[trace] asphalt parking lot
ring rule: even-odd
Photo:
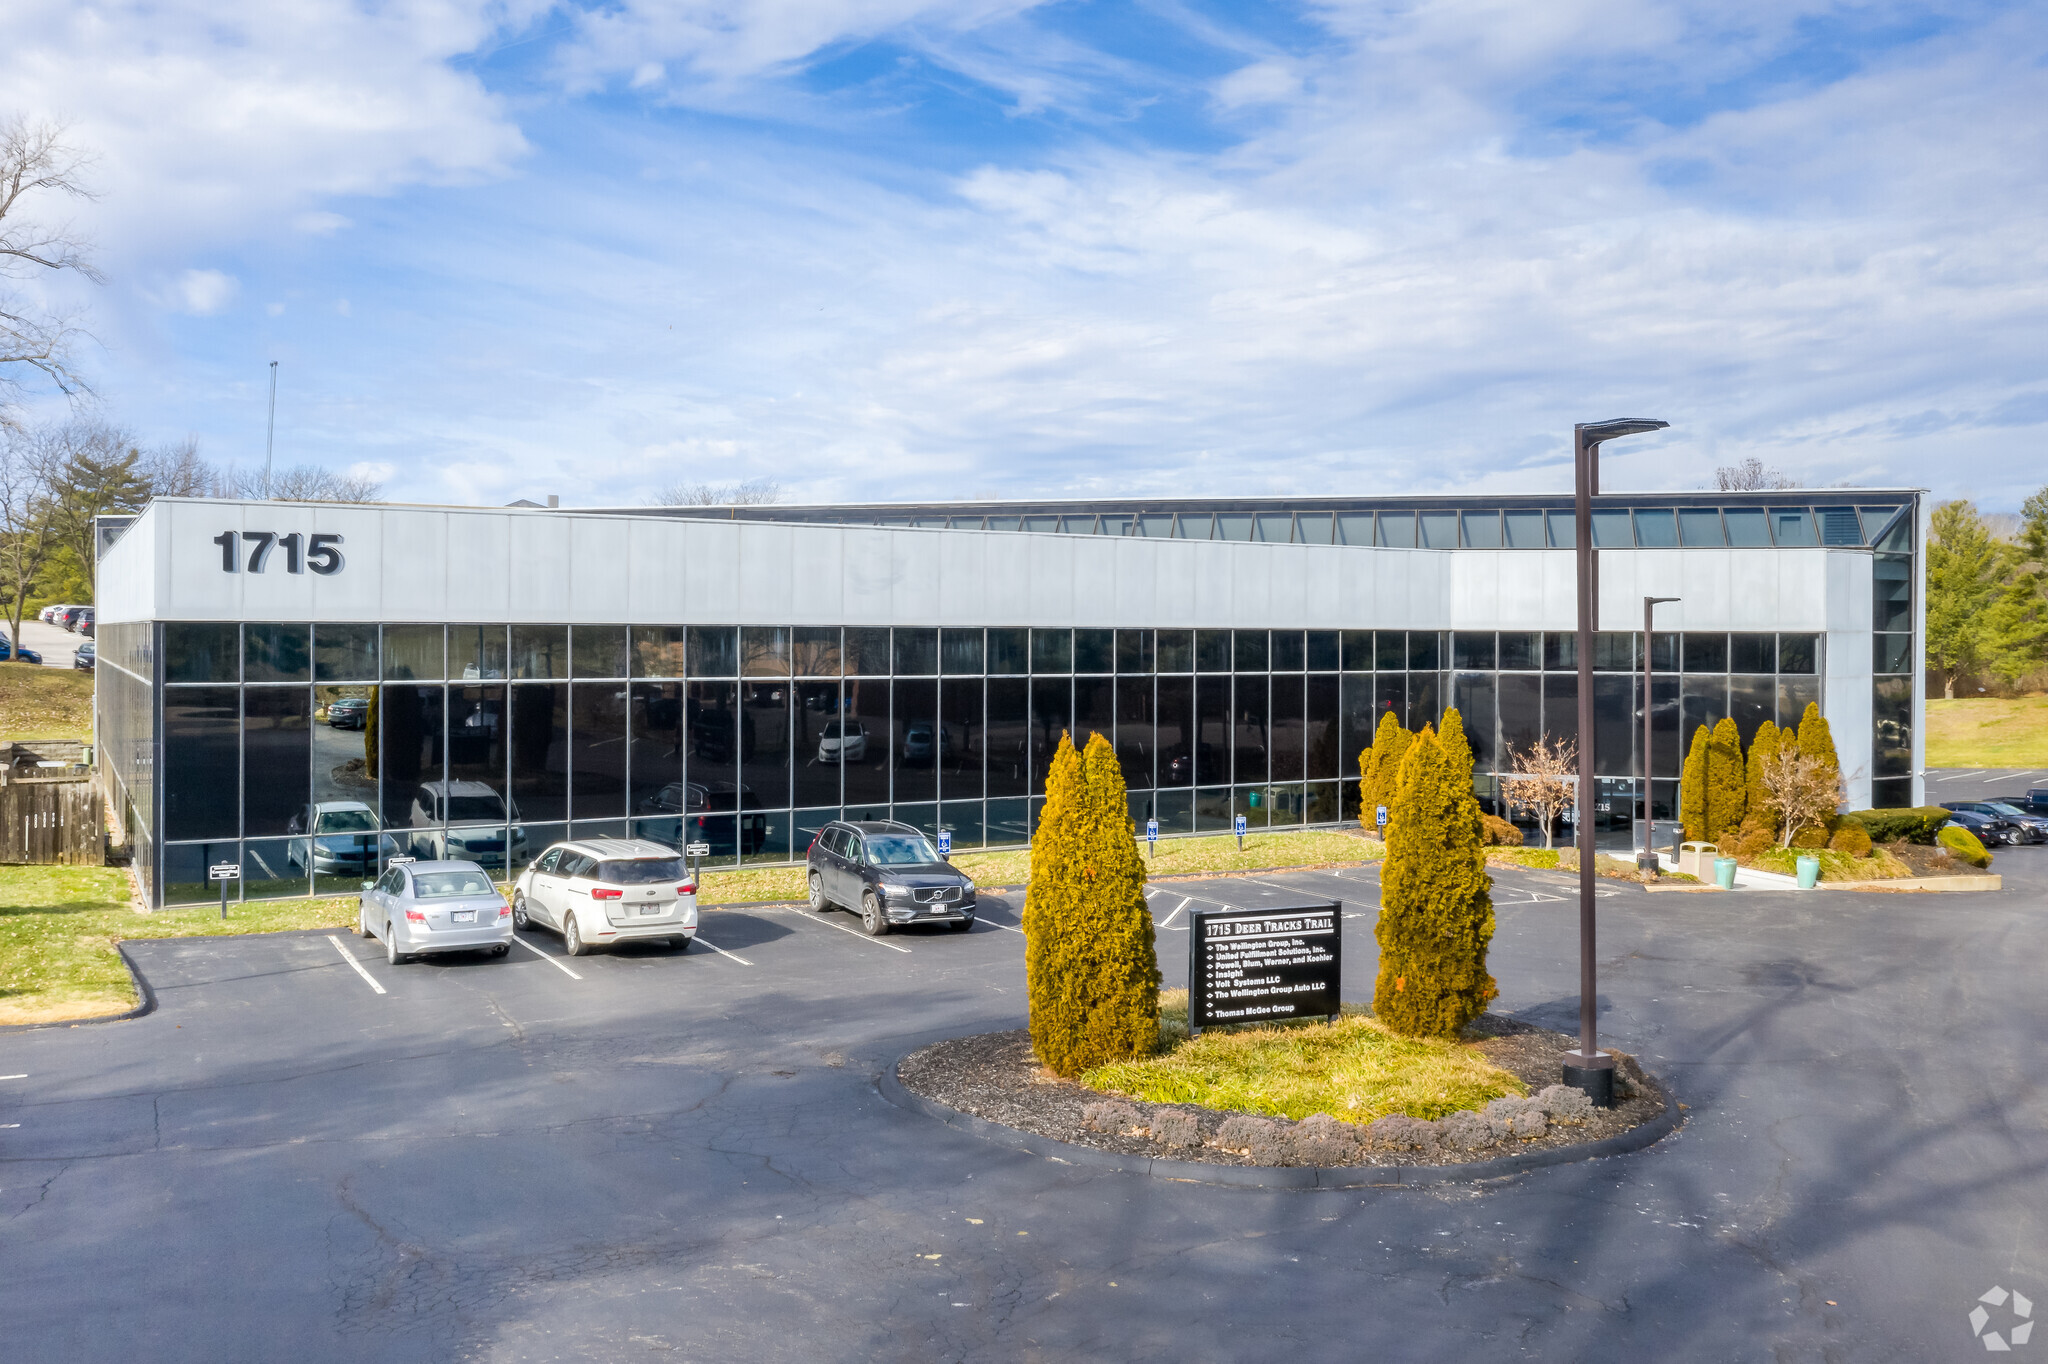
[[[873,1077],[923,1040],[1023,1023],[1023,945],[1012,900],[990,903],[975,931],[860,936],[851,917],[787,909],[708,910],[696,949],[631,949],[568,961],[542,932],[504,959],[445,957],[389,968],[373,944],[344,933],[135,944],[159,1007],[134,1022],[0,1035],[0,1260],[9,1358],[498,1360],[1435,1359],[1927,1360],[1978,1356],[1967,1315],[1993,1284],[2048,1304],[2048,1096],[2038,1078],[2048,1027],[2040,983],[2048,846],[2002,853],[2003,893],[1961,896],[1772,892],[1655,895],[1603,885],[1602,1026],[1693,1105],[1682,1131],[1642,1154],[1541,1170],[1475,1189],[1272,1192],[1175,1183],[1051,1162],[953,1132],[880,1098]],[[1506,1011],[1568,1028],[1576,1012],[1575,900],[1565,877],[1501,874],[1493,965]],[[1184,973],[1186,898],[1238,903],[1307,893],[1346,901],[1346,996],[1370,997],[1377,880],[1369,869],[1155,886],[1162,970]]]

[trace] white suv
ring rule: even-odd
[[[514,883],[513,920],[519,929],[538,923],[561,933],[567,955],[580,957],[596,945],[638,940],[668,939],[680,950],[686,950],[698,927],[696,887],[681,857],[671,848],[647,840],[591,839],[553,843]]]

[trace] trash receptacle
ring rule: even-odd
[[[1722,890],[1733,890],[1737,865],[1737,860],[1729,857],[1716,857],[1714,861],[1714,881]]]
[[[1797,884],[1800,889],[1811,889],[1816,886],[1820,873],[1820,861],[1816,856],[1799,856],[1796,863]]]

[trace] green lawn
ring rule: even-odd
[[[1192,1041],[1187,1038],[1185,989],[1161,991],[1161,1052],[1155,1056],[1101,1066],[1082,1075],[1082,1082],[1095,1089],[1152,1102],[1197,1104],[1211,1108],[1301,1119],[1318,1112],[1361,1125],[1395,1112],[1432,1121],[1465,1109],[1478,1110],[1494,1098],[1527,1093],[1527,1086],[1465,1042],[1397,1037],[1359,1005],[1346,1006],[1338,1022],[1292,1023],[1208,1030]]]
[[[2048,695],[2017,698],[1929,699],[1926,704],[1926,765],[1930,768],[2019,768],[2048,766]]]
[[[132,983],[113,946],[119,940],[250,933],[355,925],[355,898],[262,902],[232,906],[225,922],[213,904],[145,914],[129,906],[126,872],[111,868],[0,866],[0,1024],[47,1022],[117,1013],[137,1004]]]
[[[10,662],[0,662],[0,740],[61,739],[91,741],[93,726],[92,708],[93,678],[90,673]]]
[[[1384,844],[1336,830],[1297,830],[1247,834],[1241,853],[1233,836],[1225,835],[1160,840],[1156,858],[1147,861],[1148,875],[1162,877],[1371,861],[1383,856]],[[799,865],[749,869],[705,871],[700,881],[699,904],[704,907],[767,900],[799,901],[805,897],[805,869]],[[1023,885],[1029,877],[1029,850],[956,853],[951,862],[983,887]],[[1146,844],[1138,841],[1139,853],[1144,855]]]

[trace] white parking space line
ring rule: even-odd
[[[0,1080],[12,1080],[29,1078],[27,1073],[21,1074],[0,1076]]]
[[[700,931],[695,937],[695,941],[701,943],[720,955],[750,967],[755,965],[746,959],[716,946],[703,936]]]
[[[805,912],[801,917],[806,921],[843,932],[876,946],[887,948],[910,955],[910,949],[868,935],[864,932],[831,922],[823,916]]]
[[[1158,926],[1164,928],[1171,926],[1173,922],[1188,906],[1192,902],[1190,897],[1183,897],[1180,902]]]
[[[513,941],[557,968],[573,979],[582,980],[582,976],[569,967],[561,960],[550,954],[543,951],[515,933]]]
[[[1966,772],[1936,778],[1937,781],[1946,782],[1984,775],[1983,770]]]
[[[327,939],[342,958],[377,994],[382,995],[387,993],[384,987],[365,969],[360,960],[346,949],[338,936],[328,935]]]

